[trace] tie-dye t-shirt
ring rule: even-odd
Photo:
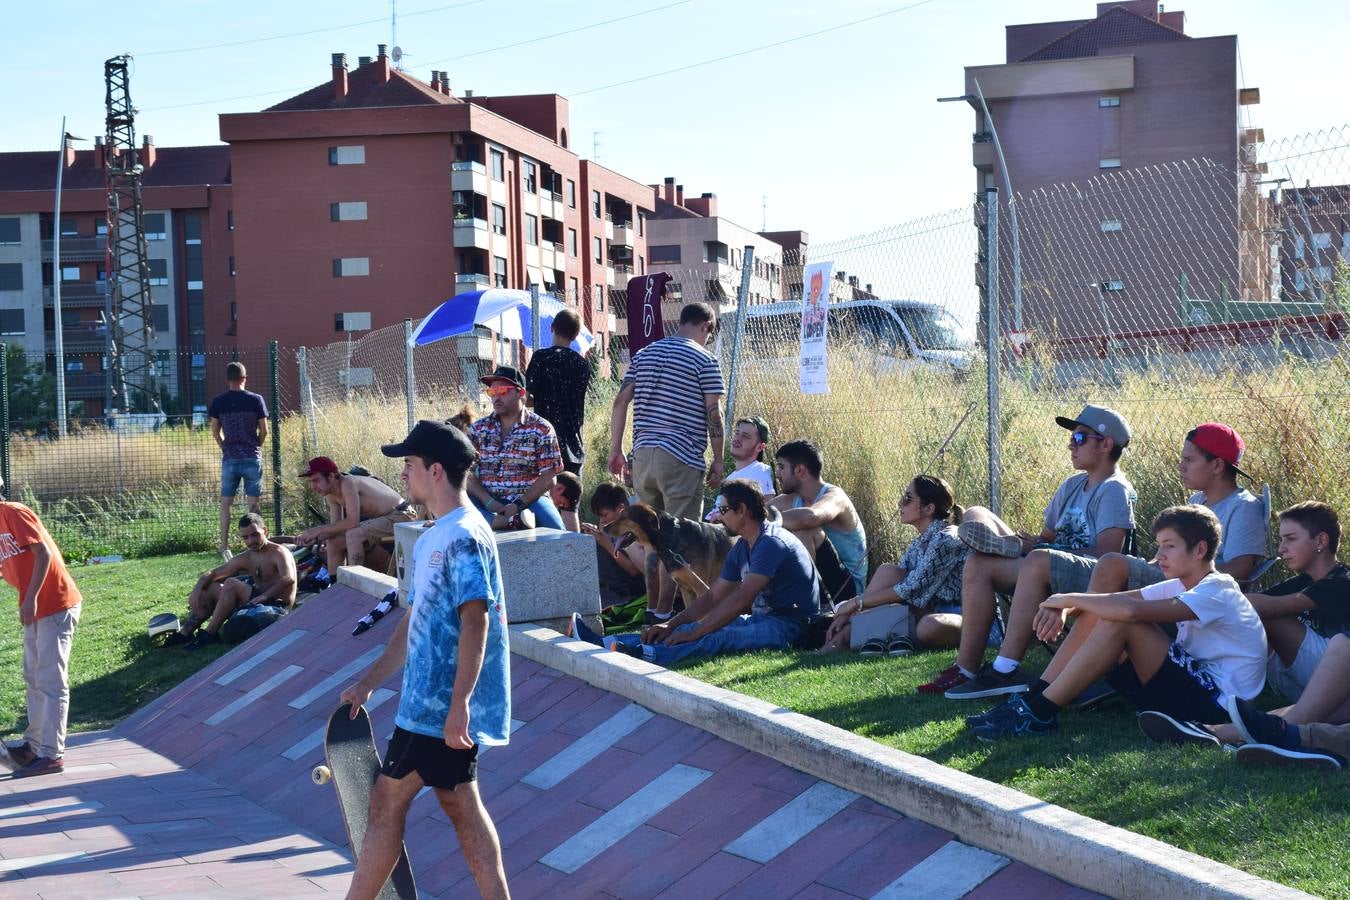
[[[466,504],[446,514],[419,537],[413,552],[412,582],[408,597],[410,620],[402,690],[395,724],[407,731],[442,738],[455,682],[461,623],[459,608],[464,603],[485,599],[488,610],[488,630],[482,667],[470,701],[469,736],[482,747],[508,743],[510,718],[509,655],[504,597],[496,545],[489,526],[477,510]]]

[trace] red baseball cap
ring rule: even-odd
[[[1198,448],[1213,456],[1229,463],[1237,473],[1249,478],[1252,477],[1238,466],[1245,451],[1245,443],[1239,434],[1228,424],[1211,422],[1202,424],[1195,428],[1190,440]]]
[[[299,473],[298,477],[307,477],[317,474],[333,475],[338,473],[338,468],[335,462],[330,458],[321,456],[311,459],[304,470]]]

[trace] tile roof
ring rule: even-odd
[[[1122,7],[1113,7],[1096,18],[1088,21],[1020,60],[1022,62],[1077,58],[1099,55],[1102,51],[1122,46],[1190,40],[1188,36],[1170,27],[1144,17]]]
[[[331,81],[327,81],[289,99],[267,108],[265,112],[381,107],[395,107],[462,104],[464,100],[433,90],[429,85],[391,67],[389,80],[385,83],[378,72],[384,63],[379,59],[348,72],[348,96],[341,100],[336,99]]]
[[[156,162],[144,172],[142,183],[144,188],[229,184],[230,180],[229,146],[223,145],[180,147],[156,147]],[[54,191],[58,151],[0,152],[0,192],[21,191]],[[66,168],[63,175],[63,190],[104,189],[106,183],[103,169],[95,167],[93,158],[94,150],[77,150],[74,164]]]

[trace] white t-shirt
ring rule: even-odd
[[[755,483],[766,498],[776,495],[772,476],[772,469],[762,461],[754,460],[743,467],[728,475],[726,480],[735,479],[744,479]],[[720,519],[716,511],[716,507],[724,502],[724,498],[720,494],[705,517],[706,521],[712,522]]]
[[[1223,694],[1251,700],[1260,693],[1265,683],[1267,650],[1266,634],[1258,614],[1231,576],[1213,571],[1192,589],[1184,592],[1177,598],[1191,610],[1197,619],[1179,622],[1176,642],[1192,656],[1212,678]]]

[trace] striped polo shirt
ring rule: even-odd
[[[701,470],[705,468],[704,456],[707,445],[707,423],[704,398],[707,394],[725,394],[725,384],[716,359],[702,347],[687,338],[672,336],[657,341],[642,349],[634,359],[624,378],[624,386],[634,385],[634,448],[659,447],[686,465]]]

